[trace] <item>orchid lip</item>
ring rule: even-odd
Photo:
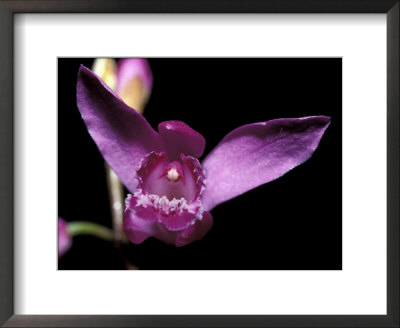
[[[137,199],[136,202],[136,206],[140,206],[144,208],[152,207],[156,210],[160,211],[164,215],[168,215],[174,213],[181,214],[185,211],[188,211],[190,208],[188,203],[186,199],[182,198],[178,199],[177,198],[169,199],[165,195],[161,196],[153,194],[144,194],[140,188],[133,196]],[[201,215],[197,218],[201,220]]]
[[[204,209],[201,198],[205,182],[205,173],[197,159],[189,156],[180,155],[180,161],[175,161],[168,163],[168,158],[165,152],[151,152],[142,159],[139,167],[136,172],[137,187],[135,192],[131,196],[127,198],[125,211],[148,222],[157,222],[163,225],[170,231],[180,231],[189,227],[202,220]]]
[[[143,158],[137,171],[136,172],[137,188],[141,188],[144,194],[154,194],[160,197],[164,196],[169,200],[184,198],[188,202],[192,202],[199,198],[203,189],[203,184],[205,184],[205,174],[197,160],[191,157],[181,156],[180,161],[175,161],[168,163],[168,158],[165,152],[156,153],[152,151]]]

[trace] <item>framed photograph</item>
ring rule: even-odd
[[[294,0],[277,3],[268,1],[223,3],[139,2],[1,1],[1,58],[5,72],[1,78],[1,174],[1,226],[0,321],[4,326],[178,326],[238,326],[295,327],[356,326],[399,327],[398,251],[399,143],[399,2],[395,1],[314,2],[305,4]]]

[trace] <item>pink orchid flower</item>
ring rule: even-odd
[[[198,158],[202,156],[205,146],[205,138],[181,121],[170,121],[159,123],[157,132],[152,128],[142,115],[127,105],[100,79],[86,67],[81,66],[78,74],[77,93],[77,104],[87,128],[103,156],[131,193],[127,198],[124,211],[124,230],[132,243],[139,244],[151,236],[167,243],[179,247],[203,238],[212,227],[213,219],[210,211],[216,206],[261,185],[276,179],[311,157],[330,123],[330,118],[326,116],[315,116],[299,118],[284,118],[263,122],[244,125],[230,132],[200,163]]]
[[[59,258],[63,256],[70,248],[72,244],[72,239],[67,229],[67,222],[62,219],[63,218],[58,218],[58,256]]]

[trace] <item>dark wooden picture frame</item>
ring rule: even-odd
[[[213,1],[157,0],[99,0],[87,1],[65,0],[36,0],[38,1],[2,0],[0,4],[0,62],[2,66],[0,77],[0,323],[6,327],[134,327],[198,327],[202,326],[215,327],[329,327],[399,327],[399,158],[399,21],[400,5],[399,0],[311,0],[307,1],[297,0],[217,0]],[[20,13],[385,13],[387,17],[387,199],[387,315],[302,315],[284,316],[280,315],[234,316],[170,315],[151,316],[137,315],[128,316],[42,315],[14,315],[13,225],[14,187],[14,148],[13,75],[13,43],[14,15]]]

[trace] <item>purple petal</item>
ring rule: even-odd
[[[143,58],[127,58],[119,60],[117,67],[117,73],[116,71],[117,79],[116,90],[118,94],[133,78],[138,77],[143,84],[146,89],[151,90],[153,83],[153,78],[151,70],[149,64],[147,60]]]
[[[77,104],[88,130],[106,161],[116,173],[125,186],[133,193],[136,187],[136,181],[134,178],[134,173],[138,167],[140,160],[147,154],[152,151],[161,151],[163,147],[163,143],[157,132],[153,130],[144,117],[128,106],[96,75],[87,68],[81,65],[78,75],[77,92]]]
[[[201,240],[207,233],[211,229],[213,222],[212,215],[208,212],[204,210],[203,216],[201,221],[197,221],[194,225],[177,234],[175,245],[178,247],[184,246],[194,241]]]
[[[137,191],[130,199],[129,203],[127,204],[130,217],[149,222],[157,222],[170,231],[178,231],[187,228],[197,220],[197,217],[201,217],[202,213],[201,203],[187,203],[181,199],[179,200],[169,200],[164,196],[159,197],[155,195],[145,195]]]
[[[128,238],[131,242],[135,244],[139,244],[143,242],[143,241],[157,233],[157,227],[156,222],[143,219],[139,218],[134,212],[130,211],[125,211],[124,216],[123,227],[126,234]]]
[[[197,158],[202,155],[205,147],[205,140],[203,136],[183,122],[179,121],[166,121],[158,124],[158,130],[161,136],[164,140],[166,144],[168,156],[171,161],[179,159],[181,153],[187,156],[192,156]]]
[[[203,209],[201,201],[196,201],[188,203],[184,198],[170,200],[165,196],[160,196],[152,194],[145,194],[139,189],[135,194],[129,195],[126,201],[126,207],[124,213],[125,220],[127,214],[130,219],[138,219],[149,222],[158,222],[170,231],[178,231],[186,228],[195,223],[195,222],[202,217]]]
[[[134,211],[127,209],[124,214],[124,230],[129,240],[135,244],[140,244],[148,238],[153,237],[164,242],[165,243],[179,247],[186,245],[194,241],[202,239],[211,228],[213,223],[212,217],[210,213],[205,211],[203,213],[202,219],[197,221],[192,225],[182,230],[176,231],[168,230],[163,224],[156,221],[148,221],[137,216]]]
[[[209,211],[217,205],[256,187],[278,178],[293,168],[309,159],[317,147],[324,132],[330,123],[330,118],[325,116],[314,116],[301,118],[283,119],[278,119],[265,122],[245,125],[230,132],[205,159],[202,164],[207,174],[207,187],[203,195],[204,208]]]
[[[72,244],[72,239],[68,232],[67,227],[67,222],[65,221],[61,218],[59,218],[58,221],[58,257],[62,256],[68,251]]]
[[[193,190],[193,194],[190,195],[187,199],[190,201],[200,200],[205,189],[205,185],[206,179],[205,172],[202,167],[199,161],[195,158],[181,154],[181,159],[183,164],[183,168],[185,179],[186,186],[189,190]]]

